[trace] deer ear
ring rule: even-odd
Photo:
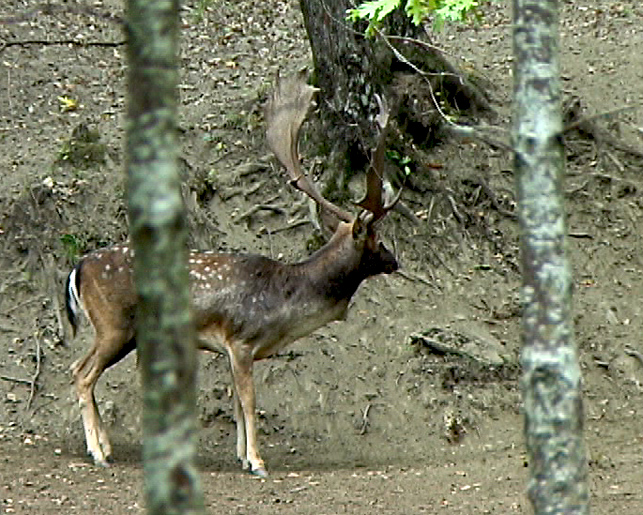
[[[360,240],[364,238],[366,234],[367,230],[367,224],[360,218],[362,217],[357,217],[353,223],[352,230],[352,235],[354,240]]]

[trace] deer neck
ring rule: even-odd
[[[361,265],[361,253],[355,248],[350,231],[350,225],[347,231],[338,231],[330,241],[307,260],[295,266],[299,268],[301,272],[305,274],[311,287],[316,293],[329,300],[339,303],[343,301],[347,304],[362,282],[367,277]]]

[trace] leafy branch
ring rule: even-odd
[[[415,25],[419,25],[430,15],[434,16],[434,26],[438,29],[447,21],[456,22],[463,21],[472,15],[477,15],[478,0],[404,0],[404,8],[406,13],[412,20]],[[367,35],[372,36],[387,16],[402,5],[403,0],[369,0],[352,9],[347,10],[347,18],[352,22],[367,20],[369,24],[366,30]]]

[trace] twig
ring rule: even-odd
[[[589,180],[585,180],[583,183],[578,186],[577,186],[566,191],[565,190],[565,195],[567,196],[571,196],[581,191],[586,188],[589,183]]]
[[[454,123],[445,125],[446,130],[453,135],[462,138],[469,138],[479,140],[493,148],[498,148],[510,152],[513,148],[509,141],[510,136],[508,131],[500,127],[486,125],[470,126],[459,125]],[[493,130],[500,135],[497,137],[490,134]]]
[[[490,200],[493,207],[502,215],[512,219],[517,219],[517,214],[510,211],[501,206],[495,193],[484,178],[479,175],[476,179],[478,183],[487,196]]]
[[[42,298],[41,296],[37,296],[39,297],[33,297],[13,306],[9,309],[4,312],[4,315],[7,316],[17,310],[20,309],[29,304],[43,299]]]
[[[621,173],[625,172],[625,167],[616,157],[613,153],[605,149],[605,153],[610,160],[611,160]]]
[[[371,409],[371,405],[369,402],[363,412],[362,419],[362,426],[360,431],[360,435],[364,435],[367,431],[367,430],[369,423],[368,417],[370,409]]]
[[[456,276],[455,272],[442,260],[438,253],[429,246],[429,250],[434,253],[433,254],[441,265],[442,266],[454,277]]]
[[[570,125],[582,132],[599,144],[606,144],[622,152],[629,154],[638,158],[643,159],[643,152],[624,143],[619,139],[611,135],[608,131],[589,122],[585,119],[581,119]]]
[[[240,177],[244,177],[266,169],[270,168],[270,157],[265,157],[257,161],[247,163],[240,165],[237,169],[237,175]]]
[[[37,332],[34,333],[34,338],[36,345],[36,369],[31,379],[30,384],[30,392],[26,407],[27,412],[30,410],[37,386],[37,382],[40,374],[41,368],[41,345],[38,336]]]
[[[62,319],[62,313],[58,296],[55,279],[57,270],[52,256],[48,255],[46,259],[42,254],[40,257],[46,274],[49,293],[53,306],[54,313],[58,324],[58,337],[60,342],[65,341],[65,328]]]
[[[417,46],[421,47],[426,50],[438,52],[444,54],[450,55],[456,57],[454,54],[448,52],[446,49],[425,41],[415,38],[400,36],[392,35],[390,34],[385,36],[390,40],[399,41],[405,43],[410,43]]]
[[[261,210],[268,210],[273,212],[277,214],[283,214],[285,210],[281,207],[270,203],[274,201],[279,198],[279,195],[276,195],[271,198],[265,203],[257,204],[253,206],[249,209],[235,218],[235,223],[245,219],[252,217],[256,213]]]
[[[643,184],[642,183],[627,179],[625,179],[612,175],[604,173],[597,172],[592,174],[591,172],[590,177],[598,179],[605,181],[609,181],[617,183],[624,183],[627,185],[631,185],[635,187],[639,190],[643,188]]]
[[[640,352],[628,346],[624,347],[624,352],[628,355],[633,357],[638,360],[641,365],[643,366],[643,354]]]
[[[247,197],[252,195],[266,186],[267,180],[262,180],[264,181],[259,181],[253,185],[253,186],[246,190],[244,189],[240,191]]]
[[[464,216],[460,213],[458,209],[457,204],[454,198],[451,194],[447,192],[445,195],[449,203],[453,213],[458,222],[461,224],[464,222]]]
[[[563,133],[566,133],[577,128],[586,123],[600,118],[607,117],[614,115],[619,114],[628,110],[636,109],[640,106],[636,105],[630,105],[617,108],[592,115],[580,118],[573,122],[567,125],[563,129]]]
[[[267,233],[274,234],[294,229],[304,225],[311,224],[310,220],[305,219],[301,219],[293,222],[287,225],[271,230],[269,230],[265,227],[260,230],[261,234]]]
[[[52,15],[60,13],[67,14],[77,14],[97,17],[97,18],[122,24],[124,19],[120,16],[109,12],[104,12],[96,10],[88,6],[82,5],[76,5],[72,6],[66,5],[56,5],[52,3],[43,3],[31,9],[22,12],[16,15],[0,17],[0,25],[7,24],[13,24],[27,21],[39,14],[48,15]]]
[[[31,385],[31,380],[22,379],[4,375],[1,375],[0,378],[2,380],[19,384]]]
[[[263,227],[267,230],[266,231],[268,238],[269,252],[270,258],[274,259],[273,247],[272,240],[272,233],[270,230],[270,229]]]
[[[123,46],[127,44],[126,40],[113,42],[107,41],[83,41],[71,39],[53,40],[30,39],[28,40],[21,40],[7,41],[3,43],[2,48],[17,46],[22,47],[30,45],[51,46],[71,46],[69,45],[80,47],[95,47],[110,48]]]
[[[454,77],[458,80],[460,87],[470,99],[473,99],[477,106],[488,112],[494,112],[489,103],[482,93],[479,92],[477,88],[463,77],[453,65],[446,59],[441,60],[442,64],[447,68],[446,72],[431,73],[423,71],[411,62],[393,46],[388,36],[375,29],[378,36],[389,48],[396,58],[422,77],[427,83],[433,104],[443,120],[452,125],[456,125],[442,110],[434,94],[433,87],[428,78],[431,76],[449,76]],[[434,55],[439,56],[441,53],[437,47],[433,47]]]
[[[13,104],[11,92],[13,90],[11,82],[11,68],[7,66],[7,97],[10,117],[13,118]],[[2,49],[5,49],[3,48],[7,45],[3,45]]]
[[[430,280],[416,273],[409,272],[401,270],[397,270],[394,274],[399,275],[405,279],[414,282],[419,282],[425,285],[440,291],[440,288],[437,286]]]
[[[376,29],[378,35],[381,39],[389,48],[396,58],[410,68],[424,79],[427,83],[432,102],[436,110],[442,119],[449,124],[453,124],[453,123],[442,109],[435,95],[432,85],[426,76],[437,75],[443,75],[443,73],[428,73],[423,71],[411,62],[392,45],[388,39]]]

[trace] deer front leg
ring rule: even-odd
[[[237,437],[236,447],[237,459],[241,462],[243,470],[250,470],[250,464],[247,459],[247,448],[245,424],[245,419],[237,391],[235,386],[233,384],[233,404],[236,427],[236,439]]]
[[[229,352],[235,395],[235,415],[237,427],[237,453],[243,464],[251,473],[261,477],[267,476],[266,469],[257,449],[255,418],[255,393],[252,373],[253,359],[251,353],[230,348]]]

